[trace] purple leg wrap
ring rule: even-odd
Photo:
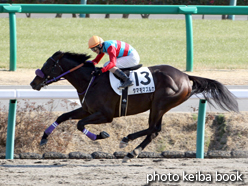
[[[82,132],[88,137],[92,140],[94,140],[92,141],[96,140],[97,136],[86,129],[85,128]]]
[[[59,125],[57,124],[59,123],[55,122],[45,130],[45,133],[48,135],[50,135],[54,129]]]

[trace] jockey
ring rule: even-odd
[[[92,60],[92,61],[94,65],[98,64],[106,52],[109,56],[109,61],[104,64],[103,68],[97,69],[96,70],[93,74],[95,76],[99,75],[109,70],[111,72],[115,74],[123,83],[117,88],[122,89],[123,89],[127,87],[134,85],[133,84],[132,80],[122,71],[121,72],[120,68],[126,68],[134,66],[139,64],[140,59],[139,55],[137,52],[132,46],[124,42],[116,40],[112,40],[104,41],[101,37],[97,36],[93,36],[89,39],[88,44],[89,48],[94,52],[98,54],[94,60]]]

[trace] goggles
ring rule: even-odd
[[[96,47],[94,47],[90,49],[94,52],[96,52],[98,48]]]

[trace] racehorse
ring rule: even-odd
[[[133,115],[150,110],[149,117],[149,127],[144,130],[130,134],[123,138],[120,143],[120,148],[125,147],[129,142],[142,136],[146,136],[142,143],[124,157],[123,162],[125,162],[132,158],[137,157],[140,152],[156,137],[161,130],[161,124],[163,115],[168,111],[184,102],[194,94],[202,94],[205,99],[213,106],[212,99],[222,110],[239,112],[238,104],[234,95],[222,84],[215,80],[188,75],[173,67],[168,65],[157,65],[148,67],[153,77],[155,86],[155,91],[151,93],[147,93],[135,95],[129,95],[128,100],[127,115]],[[32,88],[39,91],[43,87],[61,79],[62,77],[69,81],[74,86],[78,93],[81,104],[80,108],[61,115],[57,118],[55,127],[59,124],[69,119],[75,119],[79,120],[76,128],[86,134],[90,139],[95,140],[104,139],[110,136],[104,131],[97,135],[93,134],[84,127],[89,124],[100,124],[112,122],[113,118],[119,117],[120,96],[115,93],[111,87],[109,80],[109,71],[93,78],[92,73],[96,68],[90,61],[86,61],[91,57],[89,55],[58,51],[48,58],[41,69],[36,69],[36,76],[30,84]],[[52,131],[44,132],[40,145],[46,144],[48,136]]]

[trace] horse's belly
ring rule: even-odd
[[[127,115],[133,115],[141,113],[146,111],[150,109],[151,101],[150,96],[151,98],[151,94],[141,94],[139,95],[134,95],[128,96],[127,109]],[[120,104],[118,104],[118,108],[116,108],[115,117],[118,117],[120,112]],[[121,104],[121,101],[120,102]]]

